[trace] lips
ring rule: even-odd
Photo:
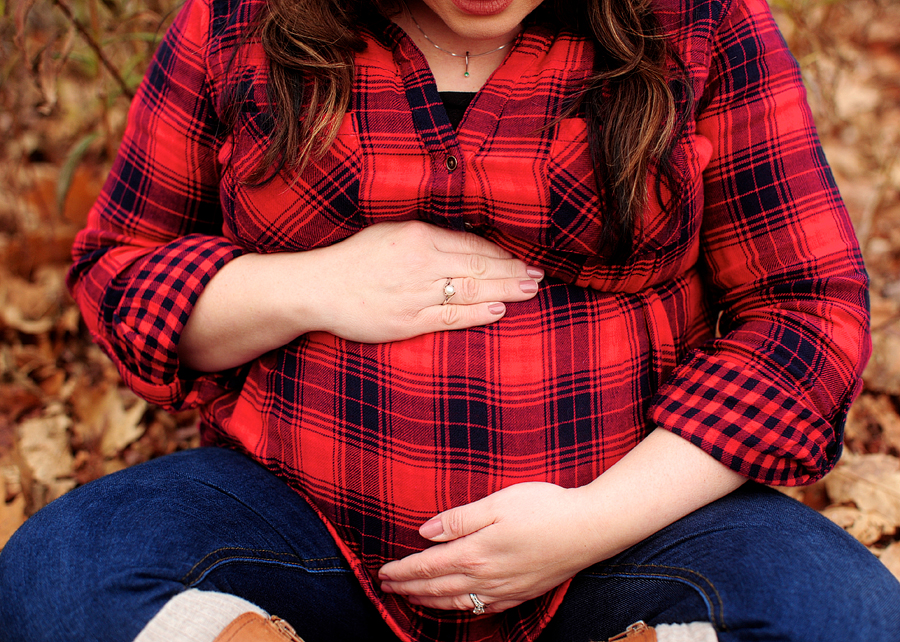
[[[488,16],[500,13],[509,7],[513,0],[451,0],[454,4],[461,12],[473,15]]]

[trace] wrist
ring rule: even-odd
[[[602,561],[625,550],[695,510],[737,489],[746,479],[728,468],[686,440],[663,429],[657,429],[613,466],[589,484],[576,489],[574,504],[583,516],[585,538],[595,550],[595,561]]]
[[[194,307],[179,340],[179,356],[183,364],[198,371],[210,372],[224,370],[247,362],[269,351],[292,341],[298,336],[312,329],[304,312],[304,304],[299,294],[300,283],[309,277],[298,271],[302,254],[244,254],[225,265],[207,285]]]
[[[577,525],[575,532],[579,533],[583,548],[581,555],[584,568],[603,561],[625,550],[645,537],[640,527],[641,523],[635,514],[626,506],[621,505],[615,496],[614,490],[598,483],[602,476],[590,484],[578,488],[570,489],[573,497],[571,504]]]

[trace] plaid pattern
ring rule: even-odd
[[[468,614],[423,610],[379,593],[370,575],[385,562],[423,548],[416,527],[438,511],[472,501],[513,483],[537,479],[567,486],[586,484],[627,453],[655,425],[674,431],[747,476],[766,483],[801,484],[819,479],[839,457],[842,425],[869,354],[866,279],[855,237],[815,136],[798,71],[762,0],[659,0],[659,12],[700,96],[696,115],[676,153],[686,194],[680,212],[649,208],[635,255],[626,266],[610,266],[596,251],[601,225],[582,119],[556,120],[591,68],[592,46],[577,38],[532,25],[520,36],[501,67],[472,103],[457,134],[449,124],[424,58],[400,30],[389,23],[371,26],[368,49],[358,56],[352,107],[332,148],[299,177],[279,177],[261,189],[241,186],[238,176],[257,162],[269,132],[262,53],[253,43],[243,48],[230,75],[225,71],[260,0],[188,0],[162,45],[131,109],[128,130],[103,193],[76,245],[70,284],[96,339],[116,362],[129,385],[145,398],[173,409],[202,405],[205,441],[243,449],[284,477],[315,504],[384,617],[405,640],[532,640],[560,601],[564,587],[501,615],[471,619]],[[484,328],[435,334],[385,345],[362,345],[315,332],[234,371],[206,375],[180,370],[176,355],[179,334],[205,284],[230,259],[244,252],[294,251],[329,245],[375,222],[418,218],[459,230],[470,227],[549,274],[536,299],[511,305],[504,320]],[[230,81],[247,97],[233,137],[218,122]],[[455,172],[445,166],[450,154],[461,161]]]

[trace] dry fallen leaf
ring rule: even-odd
[[[848,506],[831,506],[822,511],[823,515],[844,529],[857,540],[865,545],[872,545],[887,536],[891,536],[897,531],[897,526],[884,516],[874,511],[862,511],[857,508]]]
[[[864,447],[871,452],[883,452],[887,451],[900,452],[900,417],[889,395],[864,395],[858,398],[851,408],[847,420],[845,428],[845,439],[850,447]]]
[[[900,581],[900,542],[894,542],[882,551],[880,552],[879,557],[881,561],[896,578]]]
[[[873,292],[870,295],[870,302],[871,324],[873,328],[879,328],[887,324],[900,318],[900,302],[892,298],[888,298]],[[883,242],[886,247],[883,252],[891,252],[893,248],[892,244],[886,239],[879,239],[876,245],[880,245]],[[870,239],[870,246],[875,239]]]
[[[7,494],[6,481],[3,476],[0,476],[0,550],[3,547],[18,527],[22,525],[26,520],[25,511],[25,498],[21,493],[17,494],[11,501],[7,502],[5,499]]]
[[[24,385],[16,384],[7,384],[0,387],[0,417],[3,417],[11,423],[25,413],[38,409],[42,404],[39,392]]]
[[[886,454],[872,454],[855,456],[849,455],[825,479],[826,486],[830,499],[836,503],[851,503],[864,512],[875,512],[886,518],[893,527],[900,527],[900,459]]]
[[[64,282],[64,268],[41,267],[37,272],[33,280],[25,280],[7,272],[0,281],[0,323],[27,335],[37,335],[45,333],[53,328],[57,317],[60,312],[65,291]]]
[[[82,380],[72,394],[72,401],[76,419],[73,430],[80,443],[89,446],[99,444],[101,454],[107,458],[113,457],[142,436],[146,427],[140,424],[149,405],[129,391],[117,386],[115,381],[107,381],[89,388]]]
[[[43,416],[33,418],[23,421],[18,428],[18,443],[19,451],[31,470],[35,480],[47,489],[47,502],[60,496],[75,486],[73,467],[74,459],[70,451],[68,431],[72,423],[61,405],[51,405]]]
[[[113,457],[142,436],[145,428],[140,422],[147,408],[147,404],[143,399],[134,398],[130,407],[126,408],[121,394],[111,394],[107,399],[105,407],[106,426],[101,443],[101,453],[107,457]]]
[[[877,333],[873,335],[873,352],[872,357],[864,372],[863,377],[868,390],[886,393],[893,395],[900,395],[900,321],[896,321],[883,328]]]

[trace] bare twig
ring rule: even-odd
[[[27,49],[25,35],[25,27],[28,15],[36,0],[22,0],[17,7],[15,15],[16,33],[14,39],[16,45],[24,55],[27,59]]]
[[[100,45],[89,31],[74,15],[66,0],[52,0],[56,4],[83,37],[88,45],[96,54],[103,65],[109,72],[115,81],[119,86],[123,94],[130,100],[134,98],[134,93],[128,86],[122,77],[118,69],[108,58]]]

